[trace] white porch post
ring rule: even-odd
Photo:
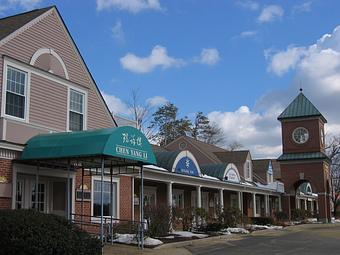
[[[307,210],[307,199],[304,199],[304,209]]]
[[[197,208],[201,208],[202,207],[201,194],[201,186],[197,186],[196,188],[197,196],[196,195],[197,199]]]
[[[224,198],[223,194],[224,190],[222,189],[220,189],[219,192],[220,205],[220,209],[223,213],[224,207]]]
[[[240,190],[240,192],[238,192],[238,205],[239,209],[242,213],[243,215],[243,194]]]
[[[170,207],[172,207],[172,184],[173,184],[172,182],[168,182],[167,185],[167,205]]]
[[[314,201],[312,199],[311,204],[311,211],[314,215]]]
[[[282,205],[281,194],[278,198],[279,204],[279,211],[282,211]]]
[[[256,193],[252,193],[253,207],[253,217],[256,217]]]
[[[269,195],[266,194],[265,197],[265,216],[269,216],[270,215],[269,208]]]

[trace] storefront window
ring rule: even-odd
[[[117,207],[116,203],[117,185],[116,183],[112,183],[113,196],[111,199],[111,189],[110,184],[112,184],[108,181],[104,181],[103,184],[103,203],[104,207],[103,212],[103,216],[110,216],[117,217]],[[93,185],[94,183],[93,194],[93,216],[101,216],[101,181],[99,180],[94,180]]]
[[[184,191],[182,190],[178,190],[174,189],[173,192],[173,206],[179,208],[184,208]]]

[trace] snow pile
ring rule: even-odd
[[[331,223],[340,223],[340,219],[335,219],[334,216],[331,220]]]
[[[306,222],[311,223],[318,223],[318,222],[317,218],[310,218],[306,220],[308,221]]]
[[[269,226],[265,225],[250,225],[250,229],[255,230],[263,230],[267,229],[272,230],[280,230],[284,228],[282,226],[278,226],[270,225]]]
[[[136,234],[116,234],[116,236],[117,238],[112,241],[114,242],[128,244],[137,244]],[[163,242],[157,239],[152,238],[148,237],[144,239],[144,245],[149,246],[155,246],[163,244]]]
[[[201,176],[206,179],[219,180],[218,178],[214,177],[204,174]]]
[[[205,234],[198,234],[186,231],[173,231],[172,234],[177,235],[182,237],[186,237],[191,238],[191,237],[204,238],[209,236]]]
[[[243,228],[227,228],[227,230],[229,233],[238,234],[249,234],[249,231]]]

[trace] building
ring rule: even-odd
[[[290,214],[293,209],[306,209],[310,208],[318,217],[324,221],[330,221],[331,217],[330,210],[330,183],[329,160],[325,153],[325,139],[324,126],[327,122],[324,116],[318,110],[305,96],[301,91],[299,94],[280,115],[277,119],[281,122],[282,132],[282,140],[283,154],[277,159],[280,163],[281,173],[281,179],[285,186],[286,193],[283,197],[282,205],[284,210]]]
[[[102,97],[98,88],[56,7],[52,6],[0,19],[0,85],[1,91],[0,140],[0,208],[31,208],[47,213],[62,215],[78,222],[86,222],[88,231],[98,231],[99,221],[102,235],[104,226],[114,221],[138,221],[143,215],[141,204],[156,206],[161,204],[181,208],[203,208],[213,217],[223,208],[239,208],[245,216],[252,217],[274,216],[282,208],[288,212],[294,208],[306,208],[320,213],[320,218],[329,219],[328,161],[324,154],[323,127],[326,120],[301,93],[280,116],[283,134],[283,153],[278,160],[253,160],[249,151],[230,151],[183,136],[164,147],[151,146],[143,134],[133,127],[133,123],[123,118],[117,120],[126,127],[118,127]],[[301,105],[303,110],[296,111]]]

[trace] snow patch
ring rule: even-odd
[[[116,236],[117,238],[112,241],[114,242],[128,244],[137,244],[136,234],[116,234]],[[149,246],[155,246],[163,244],[163,242],[157,239],[152,238],[148,237],[144,239],[144,245]]]
[[[278,226],[270,225],[269,226],[265,225],[250,225],[250,229],[255,230],[262,230],[266,229],[273,230],[280,230],[284,228],[282,226]]]
[[[189,237],[189,238],[191,237],[204,238],[209,236],[205,234],[198,234],[186,231],[173,231],[172,234],[177,235],[183,237]]]
[[[220,180],[218,178],[214,177],[204,174],[201,176],[206,179],[216,180]]]
[[[249,231],[243,228],[227,228],[227,231],[234,234],[249,234]]]

